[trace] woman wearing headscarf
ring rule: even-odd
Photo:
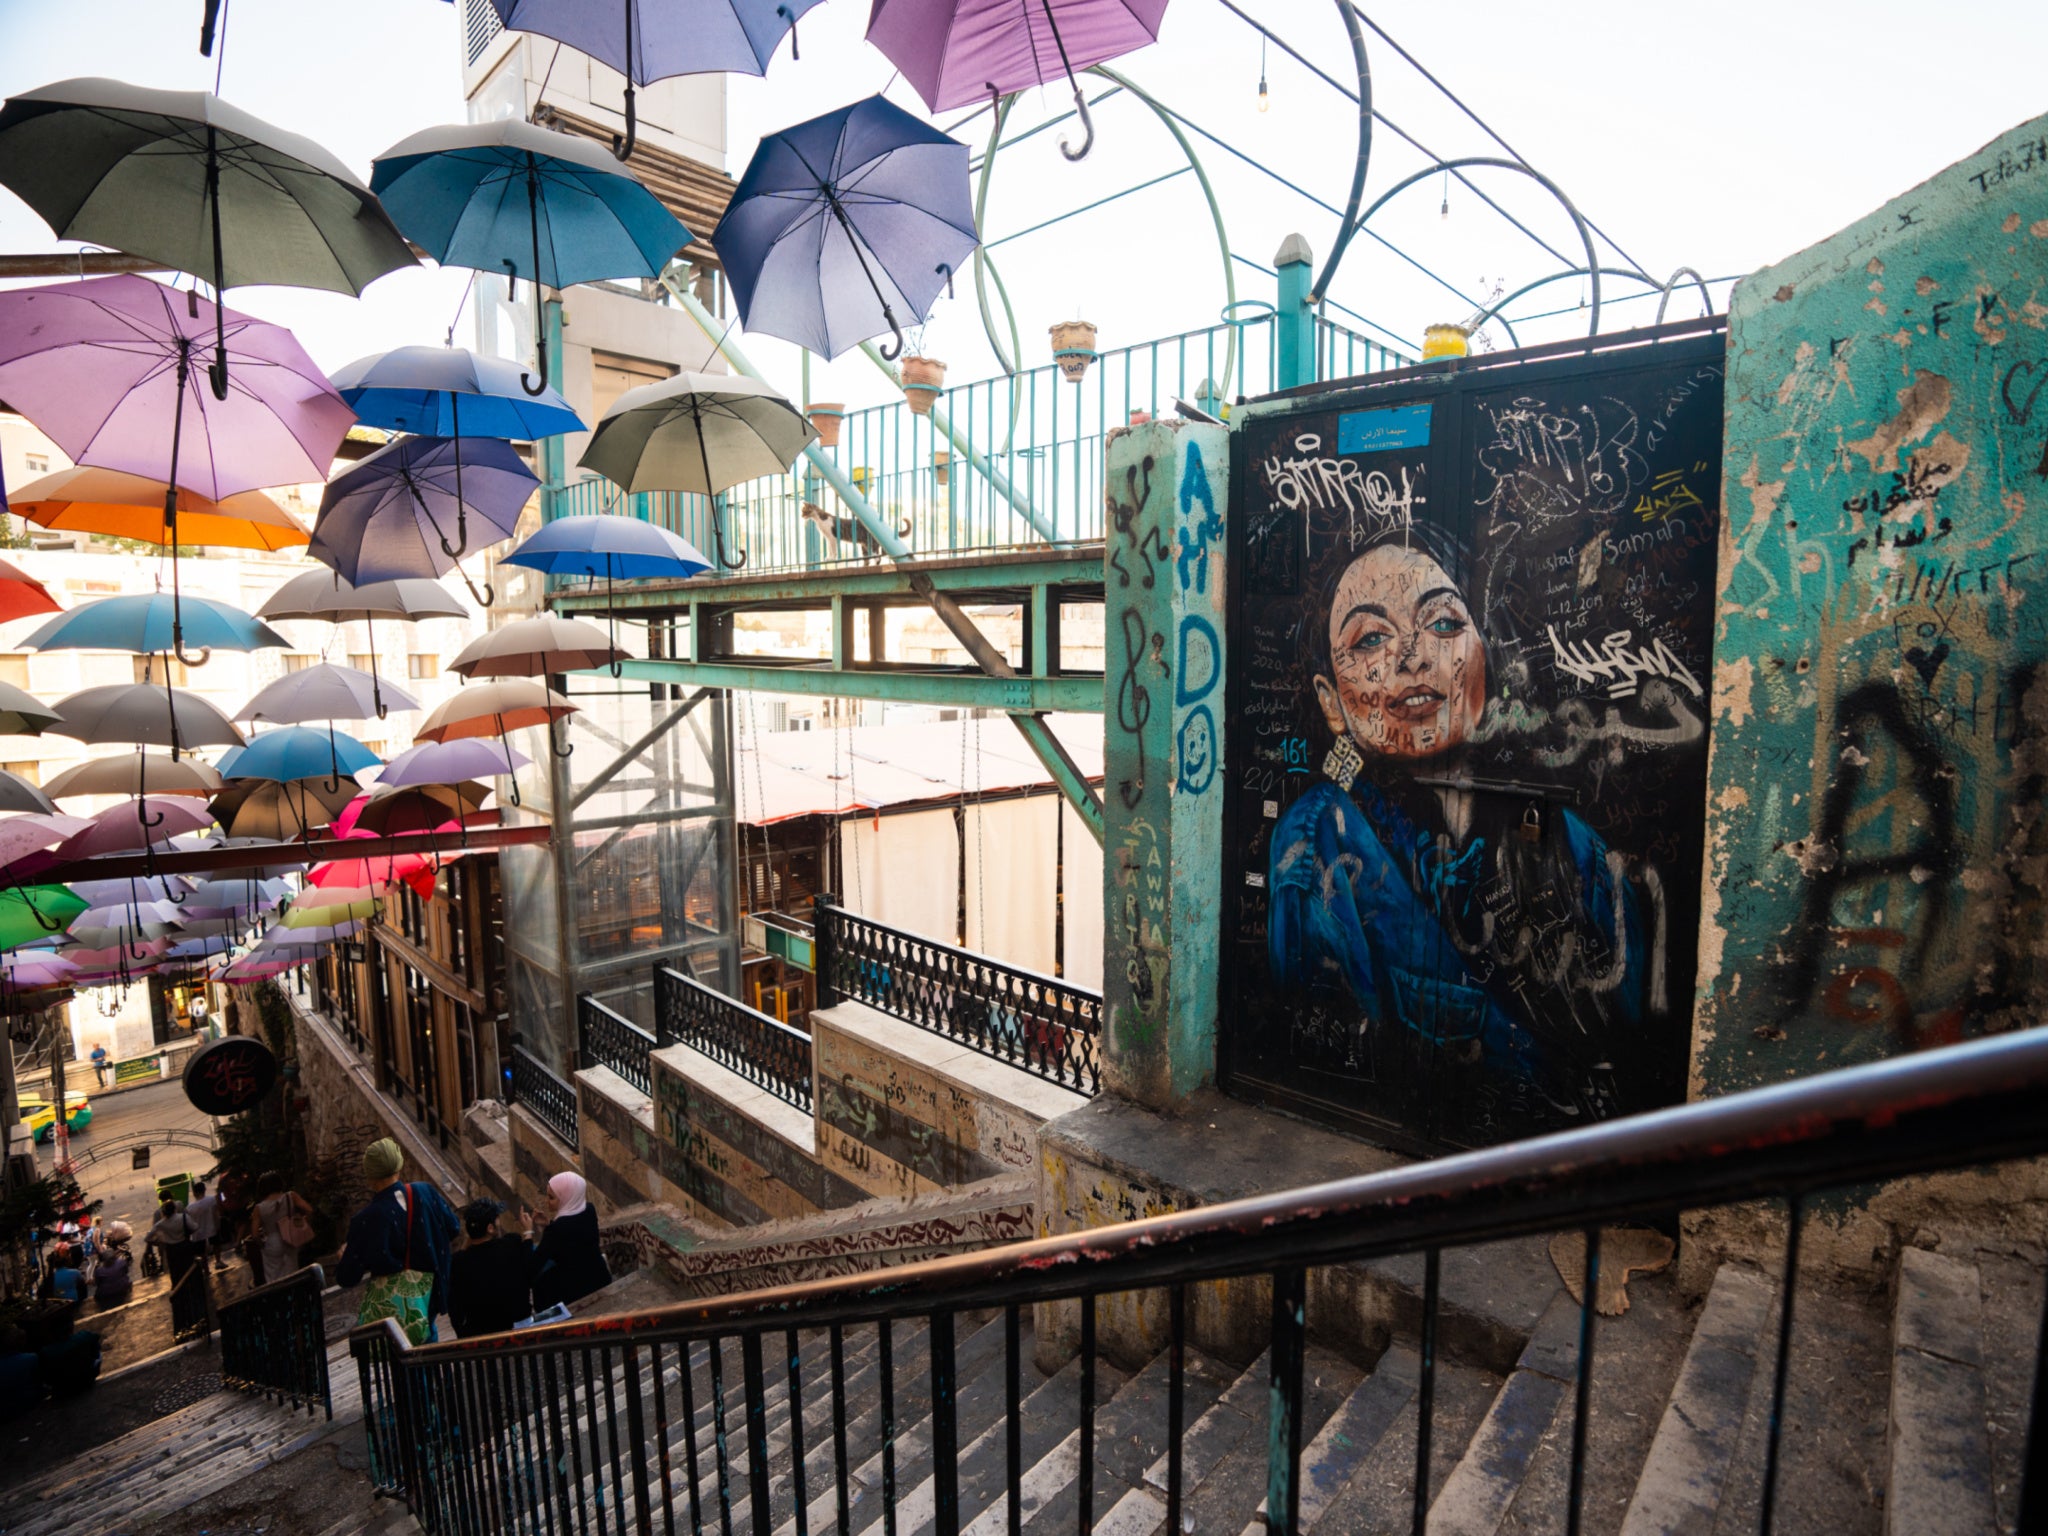
[[[597,1212],[587,1201],[585,1179],[576,1173],[563,1171],[549,1180],[549,1203],[552,1215],[543,1232],[532,1260],[532,1294],[536,1311],[582,1299],[609,1284],[612,1277],[600,1248]]]

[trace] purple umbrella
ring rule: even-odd
[[[509,775],[532,761],[501,739],[466,737],[438,743],[423,743],[393,757],[385,764],[378,778],[378,788],[460,783],[465,780],[487,776]]]
[[[323,495],[308,554],[357,585],[407,578],[434,578],[454,568],[482,607],[491,606],[490,591],[479,594],[457,562],[469,545],[468,516],[474,515],[490,530],[481,542],[492,543],[513,537],[522,511],[539,480],[507,442],[481,437],[453,438],[408,435],[384,447],[330,482]]]
[[[226,354],[235,363],[226,399],[214,400],[194,362],[216,315],[214,304],[138,276],[122,275],[0,293],[0,394],[79,463],[165,480],[165,517],[177,601],[177,487],[217,500],[256,488],[323,480],[355,415],[287,330],[229,310],[221,314]],[[174,610],[175,649],[189,665],[204,661],[184,654],[181,616]]]
[[[934,112],[1045,84],[1065,74],[1087,136],[1078,150],[1060,145],[1069,161],[1084,158],[1094,142],[1093,123],[1075,72],[1155,42],[1168,0],[874,0],[867,36],[898,68]]]

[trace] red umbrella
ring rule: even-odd
[[[0,621],[62,611],[61,606],[43,585],[11,562],[0,558]],[[7,509],[4,490],[0,490],[0,512]]]

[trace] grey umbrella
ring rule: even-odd
[[[94,242],[156,260],[211,281],[215,292],[247,284],[283,284],[359,295],[373,279],[416,260],[376,198],[335,156],[309,139],[282,131],[208,93],[153,90],[106,79],[67,80],[14,96],[0,110],[0,180],[43,216],[61,238]],[[212,386],[216,399],[228,398],[224,323],[217,317]]]
[[[52,799],[43,791],[14,772],[0,770],[0,812],[31,812],[53,814],[56,809]]]
[[[21,688],[0,681],[0,735],[39,735],[60,723],[61,717],[57,711]]]
[[[378,713],[380,703],[386,698],[399,709],[416,710],[419,702],[400,688],[369,671],[331,663],[321,663],[281,677],[257,692],[234,718],[239,721],[290,724],[344,720],[365,720]]]
[[[89,743],[131,743],[171,747],[174,758],[181,752],[208,745],[244,745],[246,740],[234,724],[211,703],[188,691],[144,682],[86,688],[59,701],[56,707],[63,720],[52,732]]]
[[[422,578],[402,578],[366,584],[359,588],[333,570],[322,568],[304,572],[283,584],[262,607],[259,615],[267,619],[325,620],[336,624],[361,620],[369,629],[373,709],[378,719],[387,716],[389,706],[383,699],[381,681],[376,677],[375,620],[392,619],[410,622],[437,617],[466,618],[469,610],[437,582]],[[417,707],[409,702],[400,707]]]

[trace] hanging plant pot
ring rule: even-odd
[[[1081,382],[1089,367],[1098,355],[1096,348],[1097,327],[1089,322],[1077,320],[1053,325],[1050,329],[1053,356],[1066,380],[1076,384]]]
[[[819,446],[827,448],[836,447],[840,441],[845,408],[841,402],[817,402],[808,407],[807,416],[812,428],[818,434]]]
[[[899,365],[902,385],[910,409],[916,414],[928,416],[943,388],[947,365],[941,360],[912,355],[904,357]]]
[[[950,450],[938,449],[933,453],[933,467],[935,482],[938,487],[943,488],[948,485],[950,474]]]

